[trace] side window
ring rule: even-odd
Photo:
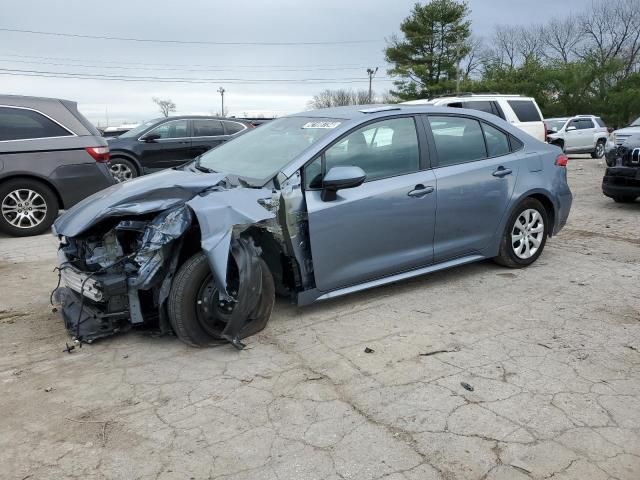
[[[160,136],[160,139],[183,138],[187,137],[188,125],[187,120],[177,120],[173,121],[169,121],[162,124],[151,131],[150,133],[156,134]]]
[[[429,123],[434,136],[435,144],[438,155],[438,166],[447,166],[482,159],[487,157],[484,136],[479,121],[468,118],[449,116],[428,116]]]
[[[321,169],[317,159],[305,168],[305,178],[308,186],[312,188],[319,186],[318,176],[336,166],[358,166],[364,170],[367,182],[389,177],[416,172],[420,169],[420,158],[417,133],[414,118],[398,118],[378,122],[361,128],[355,131],[338,143],[326,150],[323,156],[325,164]]]
[[[604,122],[601,118],[598,117],[595,119],[598,126],[602,128],[606,128],[606,124]]]
[[[579,129],[591,129],[595,128],[593,123],[591,119],[583,119],[579,121]]]
[[[237,122],[225,121],[224,124],[227,136],[228,135],[232,135],[246,129],[246,126],[242,124]]]
[[[570,127],[575,127],[576,129],[580,129],[579,121],[577,120],[573,120],[567,125],[567,129]]]
[[[0,107],[0,141],[15,140],[34,139],[54,137],[69,136],[74,135],[53,121],[41,114],[32,110],[6,107]]]
[[[489,157],[494,157],[504,155],[510,153],[510,148],[509,139],[507,135],[501,131],[487,124],[483,123],[482,126],[484,132],[488,154]]]
[[[222,122],[218,120],[200,119],[194,119],[193,122],[194,133],[193,137],[202,137],[217,136],[224,135],[224,131],[223,129]]]
[[[465,103],[465,108],[473,109],[476,110],[491,114],[496,115],[496,112],[493,105],[493,102],[489,101],[470,101]]]
[[[508,103],[513,110],[517,117],[520,122],[538,122],[543,121],[534,103],[530,100],[509,100]]]
[[[514,152],[520,150],[524,147],[524,143],[520,140],[514,136],[510,135],[511,151]]]

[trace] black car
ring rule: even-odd
[[[107,165],[109,154],[107,142],[96,129],[78,110],[76,102],[50,98],[4,95],[0,95],[0,231],[13,236],[27,236],[39,234],[48,230],[61,209],[68,209],[84,198],[115,183]]]
[[[201,116],[177,116],[147,121],[135,128],[115,138],[108,139],[110,150],[110,169],[116,180],[120,182],[151,172],[181,165],[187,162],[249,128],[253,128],[252,124],[243,120]]]
[[[618,203],[630,203],[635,201],[640,195],[640,134],[634,134],[624,138],[619,144],[609,145],[606,151],[606,160],[607,166],[603,180],[602,187],[604,195],[611,198]]]

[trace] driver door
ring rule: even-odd
[[[432,264],[436,204],[435,177],[431,170],[427,170],[427,148],[421,133],[420,142],[415,118],[411,117],[396,117],[369,124],[354,131],[330,147],[318,158],[306,166],[304,173],[311,248],[317,289],[325,292]],[[335,201],[322,201],[322,178],[333,166],[357,166],[363,169],[367,176],[365,183],[355,188],[339,190]]]

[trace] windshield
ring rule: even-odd
[[[141,133],[154,124],[159,120],[155,119],[146,121],[134,128],[126,132],[119,136],[120,138],[138,137]]]
[[[558,120],[552,119],[548,120],[546,120],[547,125],[549,130],[557,132],[560,131],[567,121],[566,119],[560,119]]]
[[[275,120],[251,130],[216,148],[208,151],[199,158],[197,166],[218,172],[256,179],[266,179],[275,174],[303,151],[340,125],[343,121],[327,118],[289,117]]]
[[[632,122],[629,126],[640,126],[640,117],[638,118]]]

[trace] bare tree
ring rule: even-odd
[[[542,45],[541,27],[533,25],[535,26],[521,27],[514,29],[516,46],[516,51],[524,62],[539,59],[542,53],[543,43]]]
[[[485,47],[483,39],[479,37],[472,37],[468,44],[469,53],[462,59],[460,67],[462,76],[466,80],[468,80],[480,71],[480,67],[486,62],[491,55]]]
[[[565,64],[569,63],[575,56],[576,52],[582,40],[582,32],[579,21],[574,16],[570,16],[563,19],[554,19],[542,28],[542,33],[541,37],[544,50],[543,55],[550,60],[559,60]]]
[[[161,99],[153,96],[152,100],[159,108],[161,112],[164,117],[168,117],[170,113],[176,111],[176,104],[172,100],[168,99]]]
[[[492,56],[501,64],[510,68],[515,68],[518,60],[518,44],[517,29],[510,26],[501,26],[496,26],[496,29],[493,40]]]
[[[580,25],[587,41],[582,50],[582,56],[593,56],[600,66],[604,66],[614,59],[623,59],[627,66],[627,73],[631,71],[637,62],[640,51],[640,0],[600,0],[592,4],[592,9],[581,16]]]
[[[360,105],[369,103],[369,96],[367,90],[354,91],[346,89],[327,89],[317,94],[316,94],[308,104],[309,108],[315,109],[351,105]]]

